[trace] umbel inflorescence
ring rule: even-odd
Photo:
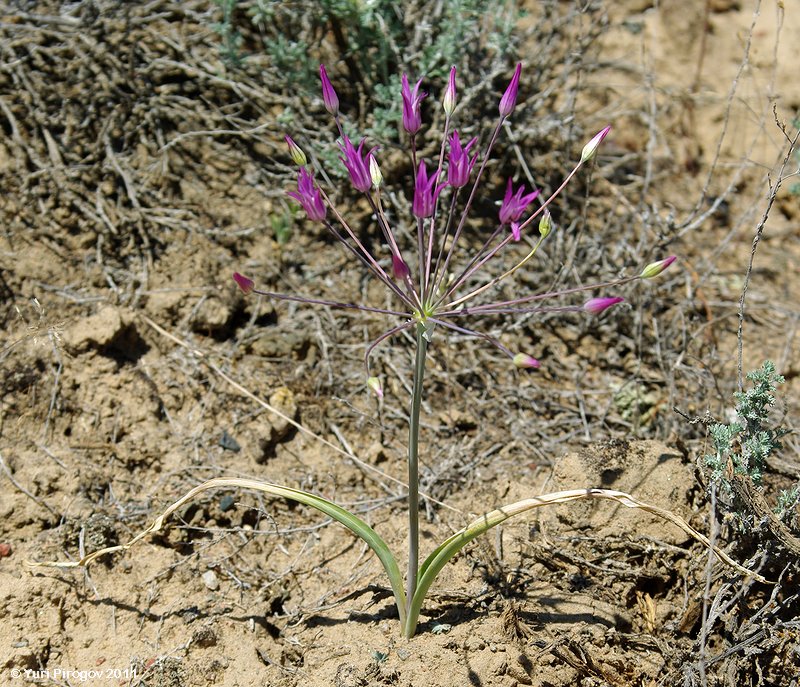
[[[522,65],[518,65],[499,102],[496,122],[483,147],[475,136],[465,143],[453,125],[457,101],[456,71],[453,67],[441,104],[445,114],[439,154],[433,161],[420,158],[421,102],[428,95],[421,91],[422,79],[412,87],[406,74],[402,74],[402,126],[408,137],[413,174],[410,209],[416,242],[402,247],[397,231],[384,210],[381,194],[384,181],[379,162],[379,150],[362,139],[355,143],[344,131],[338,97],[323,65],[320,69],[323,103],[338,127],[340,159],[354,188],[365,196],[383,243],[372,253],[353,231],[345,210],[338,208],[317,181],[304,152],[289,135],[285,136],[291,158],[298,167],[296,189],[287,193],[303,208],[309,220],[322,223],[353,257],[393,294],[394,308],[373,307],[365,303],[344,303],[295,294],[279,294],[256,289],[252,280],[236,272],[234,278],[242,290],[281,299],[377,313],[393,318],[392,324],[365,349],[368,386],[380,396],[382,387],[378,379],[369,373],[369,356],[378,344],[405,330],[421,328],[428,343],[436,326],[489,341],[520,368],[539,368],[540,362],[527,352],[512,351],[493,336],[480,330],[478,322],[482,316],[581,311],[596,315],[625,299],[612,295],[591,297],[580,305],[545,305],[555,297],[612,289],[629,281],[656,277],[675,260],[674,255],[647,265],[640,274],[600,284],[592,284],[556,292],[518,293],[511,299],[495,300],[499,284],[507,282],[529,262],[555,227],[549,207],[580,169],[592,160],[611,127],[605,127],[583,147],[579,160],[555,190],[544,200],[539,189],[527,190],[523,183],[517,188],[509,178],[494,225],[489,228],[479,249],[468,253],[462,235],[486,175],[486,167],[506,119],[515,111]],[[519,257],[505,270],[490,269],[503,252],[523,238],[530,238],[530,251],[515,251]]]

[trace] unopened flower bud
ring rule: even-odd
[[[339,102],[338,97],[329,79],[324,65],[320,65],[320,75],[322,86],[323,101],[326,109],[329,113],[335,116],[338,114],[339,108]]]
[[[540,367],[540,362],[531,356],[523,353],[517,353],[512,359],[515,366],[521,369],[535,369]]]
[[[546,238],[550,233],[552,229],[552,223],[551,214],[546,208],[539,222],[538,229],[539,233],[542,238]]]
[[[501,99],[499,106],[499,112],[502,117],[506,117],[512,113],[516,105],[518,93],[521,68],[521,63],[518,63],[511,81]]]
[[[285,135],[285,140],[288,146],[291,158],[294,163],[299,166],[305,166],[307,163],[307,159],[304,152],[294,141],[289,135]]]
[[[612,126],[607,126],[593,137],[583,148],[581,156],[581,162],[584,163],[592,159],[596,154],[597,149],[610,130]]]
[[[379,378],[374,376],[370,376],[367,380],[367,387],[379,398],[383,398],[383,390]]]
[[[671,265],[677,258],[676,256],[670,256],[662,260],[651,263],[645,267],[640,276],[641,278],[646,279],[654,278],[659,275]]]
[[[373,155],[369,155],[369,171],[373,187],[377,189],[381,186],[383,179],[378,163]]]
[[[234,272],[233,277],[234,280],[243,293],[247,294],[251,293],[254,287],[254,281],[241,274],[237,272]]]
[[[449,82],[442,101],[443,108],[447,116],[451,116],[454,110],[456,103],[456,85],[455,83],[456,69],[454,65],[450,70]]]
[[[598,314],[615,305],[624,301],[624,298],[620,297],[601,297],[588,300],[582,307],[584,310],[593,314]]]
[[[394,278],[398,281],[404,281],[410,274],[410,270],[408,266],[401,256],[397,254],[392,254],[392,271]]]

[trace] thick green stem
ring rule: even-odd
[[[414,375],[409,427],[408,466],[408,509],[409,529],[407,591],[407,603],[410,603],[416,589],[419,563],[419,474],[418,453],[421,405],[427,346],[426,327],[420,322],[416,329],[416,346]]]

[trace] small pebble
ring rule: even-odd
[[[11,545],[7,543],[0,543],[0,558],[2,558],[10,556],[12,551]]]
[[[217,644],[218,639],[216,634],[211,627],[201,627],[194,631],[192,638],[192,643],[204,648],[211,647]]]
[[[206,587],[210,590],[214,591],[219,588],[219,582],[217,576],[213,570],[209,570],[202,575],[202,580]]]
[[[227,431],[223,431],[222,435],[220,439],[219,444],[223,449],[228,450],[234,452],[240,452],[241,448],[239,444]]]

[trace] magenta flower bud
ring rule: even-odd
[[[504,199],[501,205],[499,216],[501,226],[510,223],[513,237],[515,241],[520,240],[520,230],[518,221],[528,206],[539,194],[538,188],[526,195],[523,195],[525,189],[524,184],[514,193],[511,179],[509,179]]]
[[[585,311],[594,314],[598,314],[615,305],[624,301],[625,299],[621,297],[600,297],[598,298],[590,299],[582,306]]]
[[[597,149],[609,132],[612,126],[607,126],[593,137],[584,147],[582,151],[581,158],[582,163],[586,162],[592,159],[596,154]]]
[[[370,376],[367,380],[367,387],[379,398],[383,398],[384,393],[379,378],[374,376]]]
[[[501,99],[499,106],[499,112],[502,117],[506,117],[512,113],[516,105],[518,93],[520,73],[521,73],[521,63],[518,63],[511,81]]]
[[[462,147],[457,131],[454,131],[450,139],[450,146],[448,170],[448,183],[455,188],[461,188],[467,184],[471,173],[478,157],[477,152],[470,161],[469,156],[470,148],[477,142],[477,137],[472,138],[466,146]]]
[[[517,353],[512,359],[515,366],[521,369],[538,369],[541,365],[539,361],[529,355],[521,353]]]
[[[339,108],[339,102],[338,97],[329,79],[324,65],[320,65],[320,75],[322,86],[323,101],[326,109],[329,113],[335,116],[338,114]]]
[[[307,159],[304,152],[293,140],[289,135],[285,135],[285,140],[288,146],[290,155],[294,163],[299,166],[305,166],[307,163]]]
[[[422,78],[417,82],[413,89],[410,88],[406,74],[404,73],[401,78],[402,82],[402,89],[401,93],[403,102],[402,121],[404,129],[412,136],[418,132],[421,126],[421,120],[420,105],[421,101],[427,94],[425,93],[419,94],[419,88],[422,82]]]
[[[665,259],[648,264],[640,275],[641,278],[646,279],[654,278],[659,275],[671,265],[677,258],[676,256],[670,256]]]
[[[243,293],[247,295],[247,294],[251,293],[254,287],[254,281],[241,274],[237,272],[234,272],[233,277],[234,280]]]
[[[446,184],[441,184],[436,187],[436,173],[429,178],[424,161],[420,161],[416,180],[414,196],[412,204],[412,213],[419,218],[427,218],[433,215],[436,200]]]
[[[450,72],[448,87],[447,88],[444,95],[442,105],[445,112],[448,117],[452,115],[456,104],[456,85],[455,81],[456,73],[456,69],[454,65]]]
[[[410,274],[410,270],[407,264],[399,254],[392,254],[392,272],[395,279],[399,281],[405,280]]]
[[[368,153],[364,154],[363,150],[365,143],[365,139],[362,139],[357,149],[352,144],[348,137],[344,135],[343,143],[339,145],[345,157],[340,157],[340,159],[348,170],[353,186],[358,190],[365,193],[369,191],[373,183],[372,175],[370,172],[370,160],[376,148],[371,149]]]
[[[302,206],[310,220],[315,221],[323,221],[326,216],[327,209],[319,189],[315,188],[313,175],[307,171],[305,167],[301,167],[298,173],[297,192],[291,191],[286,194],[293,198]]]

